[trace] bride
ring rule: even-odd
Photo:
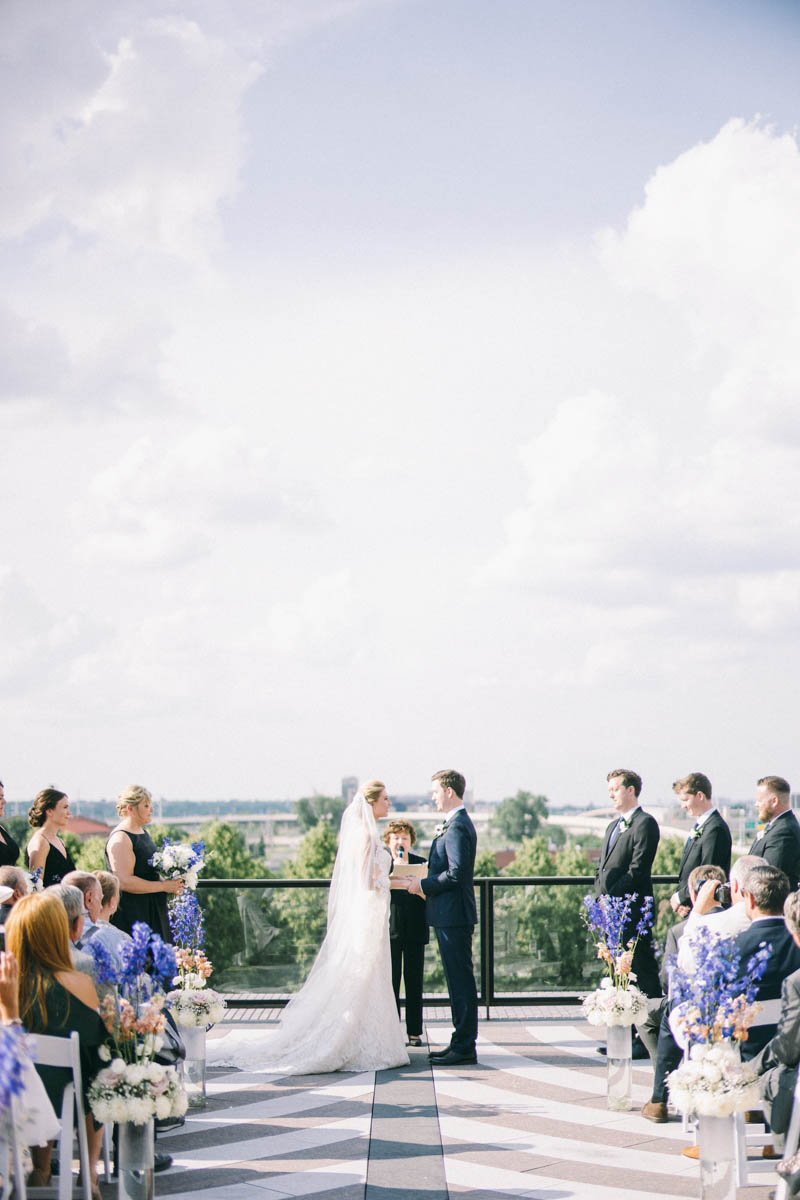
[[[309,975],[299,993],[286,1006],[277,1031],[259,1032],[238,1029],[208,1043],[209,1064],[230,1065],[250,1071],[265,1070],[295,1075],[385,1069],[410,1063],[392,989],[389,935],[389,874],[392,856],[380,840],[376,819],[386,816],[391,804],[382,782],[373,780],[363,785],[344,812],[328,901],[327,933]]]

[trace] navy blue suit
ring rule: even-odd
[[[800,950],[788,930],[782,916],[774,916],[754,921],[749,928],[738,935],[736,943],[741,956],[741,969],[745,969],[749,958],[757,951],[761,942],[765,942],[772,949],[765,973],[759,981],[757,999],[761,1001],[780,999],[783,981],[800,967]],[[742,1043],[742,1059],[748,1060],[756,1056],[776,1034],[777,1022],[767,1025],[751,1026],[747,1040]]]
[[[460,1054],[469,1055],[474,1053],[477,1034],[477,995],[472,962],[472,937],[477,918],[473,879],[477,837],[473,824],[465,809],[459,809],[447,822],[445,832],[434,839],[429,856],[427,877],[420,882],[426,898],[426,920],[435,929],[447,984],[454,1027],[450,1048]]]

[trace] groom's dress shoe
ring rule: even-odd
[[[440,1059],[451,1052],[451,1047],[449,1046],[439,1050],[429,1052],[428,1056],[430,1060]]]
[[[432,1066],[473,1065],[477,1064],[477,1057],[475,1052],[463,1053],[451,1049],[445,1054],[432,1059]]]

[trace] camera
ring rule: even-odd
[[[731,908],[731,891],[730,884],[726,883],[722,883],[717,886],[714,895],[716,901],[724,908]]]

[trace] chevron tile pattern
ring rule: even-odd
[[[575,1013],[568,1018],[556,1016],[482,1022],[477,1066],[429,1069],[426,1050],[412,1051],[412,1067],[389,1072],[293,1077],[218,1069],[210,1076],[208,1109],[189,1115],[185,1127],[158,1141],[175,1158],[172,1169],[157,1176],[156,1195],[185,1200],[202,1193],[228,1200],[280,1200],[287,1197],[320,1196],[332,1200],[438,1200],[495,1200],[510,1197],[544,1200],[668,1200],[699,1196],[699,1164],[680,1154],[687,1141],[679,1122],[653,1126],[638,1115],[638,1108],[649,1098],[652,1080],[650,1063],[634,1063],[634,1110],[629,1113],[610,1113],[605,1104],[605,1060],[597,1055],[597,1033]],[[739,1190],[738,1200],[766,1200],[777,1180],[772,1163],[753,1160],[748,1187]],[[449,1040],[450,1024],[434,1020],[426,1027],[432,1046]]]

